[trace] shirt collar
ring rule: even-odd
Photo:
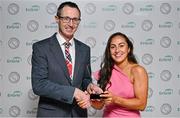
[[[67,41],[63,38],[64,37],[59,34],[61,33],[57,33],[56,36],[60,45],[65,45],[63,44]],[[72,47],[74,45],[74,41],[73,38],[74,40],[74,36],[71,40],[70,38],[69,44],[70,42]]]

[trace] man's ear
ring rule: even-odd
[[[59,23],[59,17],[57,16],[55,16],[55,19],[56,23]]]

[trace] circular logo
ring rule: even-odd
[[[163,70],[160,74],[160,76],[161,80],[165,81],[169,81],[171,79],[172,75],[170,71],[168,70]]]
[[[91,56],[91,63],[95,63],[98,59],[98,57],[96,56]]]
[[[88,115],[91,116],[95,116],[95,115],[97,111],[97,110],[91,107],[88,109]]]
[[[169,3],[162,3],[160,7],[160,10],[162,14],[169,14],[171,11],[171,7]]]
[[[27,29],[31,32],[34,32],[38,30],[39,24],[38,22],[34,20],[30,20],[27,25]]]
[[[32,55],[30,55],[27,59],[28,64],[31,65],[31,63]]]
[[[145,20],[143,21],[141,26],[144,31],[150,31],[152,29],[153,25],[151,21],[149,20]]]
[[[145,65],[149,65],[153,62],[153,58],[151,54],[144,54],[142,57],[142,61]]]
[[[28,92],[28,96],[30,100],[36,100],[38,98],[37,94],[36,96],[31,88]]]
[[[167,48],[170,47],[171,43],[171,39],[170,38],[166,36],[167,37],[162,37],[161,41],[160,39],[160,44],[163,48]]]
[[[16,15],[19,11],[19,7],[16,3],[12,3],[8,5],[8,13],[12,15]]]
[[[8,40],[8,45],[11,49],[15,49],[19,47],[20,43],[20,41],[15,37],[11,37],[13,38],[10,38],[9,42]]]
[[[9,109],[9,115],[13,117],[18,117],[19,116],[21,111],[19,107],[17,106],[11,106]]]
[[[153,94],[153,92],[152,88],[148,88],[148,98],[151,98]]]
[[[122,11],[126,14],[128,15],[132,13],[134,10],[134,6],[130,3],[125,3],[123,7],[122,6]]]
[[[18,83],[20,79],[20,77],[19,73],[15,72],[11,72],[8,77],[10,82],[13,83]]]
[[[172,110],[171,105],[167,103],[166,103],[162,105],[160,109],[161,109],[161,113],[165,115],[168,115]]]
[[[92,48],[94,48],[96,44],[96,41],[94,37],[88,37],[85,42],[87,43],[85,44],[87,44]]]
[[[112,31],[115,27],[115,22],[111,20],[107,20],[104,24],[104,29],[107,31]]]
[[[46,6],[46,10],[48,14],[53,15],[57,12],[57,7],[55,3],[50,3]]]
[[[92,3],[88,3],[87,5],[86,3],[85,9],[86,13],[90,15],[94,13],[95,13],[96,9],[96,6]]]

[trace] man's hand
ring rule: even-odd
[[[90,83],[87,88],[87,92],[90,94],[94,93],[95,95],[95,93],[98,94],[103,93],[103,90],[99,87],[96,85],[92,83]]]
[[[84,92],[77,88],[75,88],[74,97],[76,100],[79,106],[84,109],[90,107],[91,106],[90,101],[90,94],[89,96],[88,92],[84,91],[86,92]]]

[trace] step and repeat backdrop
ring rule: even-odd
[[[135,50],[135,54],[140,64],[147,69],[149,78],[148,103],[146,109],[142,112],[142,117],[180,117],[180,38],[180,0],[90,0],[74,0],[79,6],[82,12],[82,20],[76,34],[76,38],[79,39],[91,47],[91,61],[92,71],[98,70],[108,37],[113,33],[119,31],[125,33],[130,38],[134,45]],[[37,105],[39,97],[32,92],[31,81],[31,66],[32,44],[45,38],[50,36],[57,31],[57,25],[54,18],[57,8],[62,1],[63,0],[0,0],[0,117],[32,117],[36,116],[37,109]],[[101,117],[102,111],[89,108],[88,111],[89,117]]]

